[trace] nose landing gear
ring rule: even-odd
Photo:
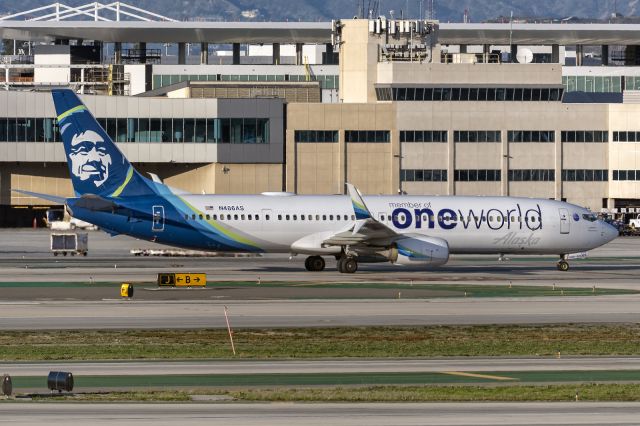
[[[570,267],[568,262],[566,260],[562,259],[557,263],[557,269],[564,272],[568,271]]]

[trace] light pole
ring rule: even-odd
[[[400,154],[394,154],[394,156],[393,157],[398,159],[399,182],[398,195],[406,195],[406,191],[403,190],[402,169],[402,162],[403,156],[400,152]]]

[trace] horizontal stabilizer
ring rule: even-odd
[[[28,191],[13,189],[13,191],[22,194],[38,198],[56,203],[63,204],[65,204],[66,200],[66,198],[52,195],[39,193]]]
[[[86,194],[81,197],[73,199],[73,207],[78,207],[93,211],[111,212],[119,208],[120,206],[114,202],[108,199],[92,194]]]

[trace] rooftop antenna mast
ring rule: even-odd
[[[435,20],[435,0],[427,0],[427,5],[426,9],[427,19],[434,20]]]

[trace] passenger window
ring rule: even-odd
[[[333,215],[329,215],[329,220],[332,221],[334,220]]]
[[[207,214],[206,216],[206,220],[210,220],[210,214]]]
[[[380,215],[380,221],[385,221],[385,215]]]
[[[532,222],[536,222],[536,218],[535,217],[531,217],[530,220]]]
[[[217,219],[217,215],[215,213],[213,216],[212,214],[212,219],[215,220]]]
[[[282,215],[279,214],[278,216],[278,220],[282,220]]]
[[[260,220],[260,219],[259,215],[255,215],[255,219],[256,221]],[[267,214],[266,219],[269,220],[269,216]]]
[[[304,221],[305,219],[305,215],[301,215],[301,220]]]
[[[326,221],[327,220],[327,216],[325,215],[323,215],[322,218],[323,221]]]
[[[238,214],[234,215],[234,220],[238,220],[238,215],[236,215]]]
[[[194,214],[192,214],[192,220],[195,220],[196,219],[196,215]]]
[[[188,220],[189,219],[189,215],[187,214],[185,214],[185,220]]]
[[[285,216],[287,221],[291,220],[290,219],[290,215],[287,215]]]
[[[320,219],[320,215],[316,215],[316,221],[319,221]]]
[[[227,216],[227,220],[231,220],[232,218],[232,217],[229,213]]]
[[[511,218],[511,222],[516,222],[516,217],[512,216]]]
[[[250,213],[248,216],[247,214],[247,219],[250,220],[252,220],[252,216]]]

